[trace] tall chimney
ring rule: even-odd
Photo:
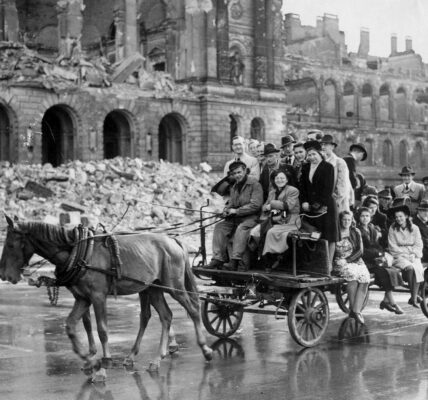
[[[370,47],[370,37],[369,30],[366,28],[361,28],[360,33],[360,42],[358,51],[358,55],[361,57],[367,57],[369,53]]]
[[[405,49],[406,51],[410,51],[414,50],[412,48],[412,38],[410,36],[406,36],[405,41]]]
[[[395,55],[397,52],[397,35],[393,33],[391,36],[391,55]]]

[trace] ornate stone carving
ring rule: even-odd
[[[258,56],[256,57],[255,58],[256,62],[255,69],[255,82],[257,86],[263,86],[267,85],[267,62],[266,57],[262,56]]]
[[[245,68],[245,64],[242,60],[242,56],[241,55],[238,51],[234,51],[234,52],[230,58],[230,78],[235,85],[242,85],[243,83],[243,76]]]
[[[232,4],[230,8],[231,16],[233,19],[237,20],[241,18],[243,14],[243,7],[240,2],[239,0]]]

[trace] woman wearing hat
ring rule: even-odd
[[[307,154],[308,163],[303,165],[300,186],[300,200],[303,212],[307,215],[303,217],[302,222],[307,225],[311,225],[321,232],[321,237],[329,242],[330,263],[333,258],[335,245],[339,238],[338,215],[336,202],[333,196],[334,186],[334,167],[329,163],[324,160],[321,150],[321,144],[317,141],[309,141],[304,144]]]
[[[346,162],[335,154],[334,150],[337,146],[332,136],[326,133],[321,140],[322,149],[325,156],[325,160],[334,166],[334,178],[335,176],[334,193],[333,195],[336,200],[338,212],[345,211],[345,210],[350,211],[352,187],[349,178],[349,171]]]
[[[388,237],[389,251],[393,257],[393,266],[401,270],[404,278],[409,284],[411,293],[409,303],[419,309],[418,300],[418,292],[420,283],[424,281],[424,275],[421,260],[423,253],[423,244],[419,228],[411,222],[409,206],[403,205],[389,209],[389,213],[393,215],[395,222],[390,226]]]

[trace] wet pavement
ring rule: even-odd
[[[428,395],[428,321],[421,311],[407,305],[408,294],[396,294],[397,300],[405,311],[404,315],[398,316],[378,309],[381,292],[371,292],[370,300],[364,312],[366,326],[357,326],[340,311],[333,297],[329,295],[331,316],[327,334],[316,348],[304,349],[294,342],[288,332],[286,320],[277,320],[271,315],[245,314],[241,328],[232,339],[221,341],[210,335],[207,340],[215,349],[214,359],[209,363],[205,362],[196,342],[192,323],[180,306],[170,300],[174,316],[174,325],[181,351],[162,361],[159,373],[148,373],[147,368],[157,349],[160,330],[159,317],[154,313],[142,342],[141,351],[133,368],[127,370],[120,364],[134,342],[138,326],[139,308],[137,295],[109,301],[110,342],[114,360],[113,368],[107,370],[107,382],[103,384],[90,384],[81,371],[82,363],[73,352],[64,328],[65,320],[73,302],[69,293],[62,287],[57,307],[52,307],[49,303],[45,288],[38,289],[22,283],[15,286],[0,282],[0,400],[53,399],[99,400],[144,399],[169,400],[216,399],[398,399],[426,399]],[[82,325],[81,336],[85,339]]]

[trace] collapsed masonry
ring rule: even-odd
[[[99,222],[108,230],[120,231],[139,230],[150,227],[168,227],[180,223],[185,224],[199,219],[199,214],[189,210],[197,210],[209,200],[211,205],[203,210],[212,212],[221,210],[223,201],[216,195],[209,193],[219,176],[208,174],[210,167],[204,163],[197,169],[164,162],[144,162],[140,159],[126,159],[118,157],[114,159],[87,163],[75,161],[54,169],[50,164],[40,165],[11,165],[3,162],[0,167],[0,209],[23,220],[35,220],[68,226],[80,224],[95,227]],[[192,225],[181,232],[195,229],[198,225]],[[5,228],[6,222],[2,217],[0,225]],[[1,229],[0,238],[5,235],[5,230]],[[165,205],[176,207],[168,209]]]

